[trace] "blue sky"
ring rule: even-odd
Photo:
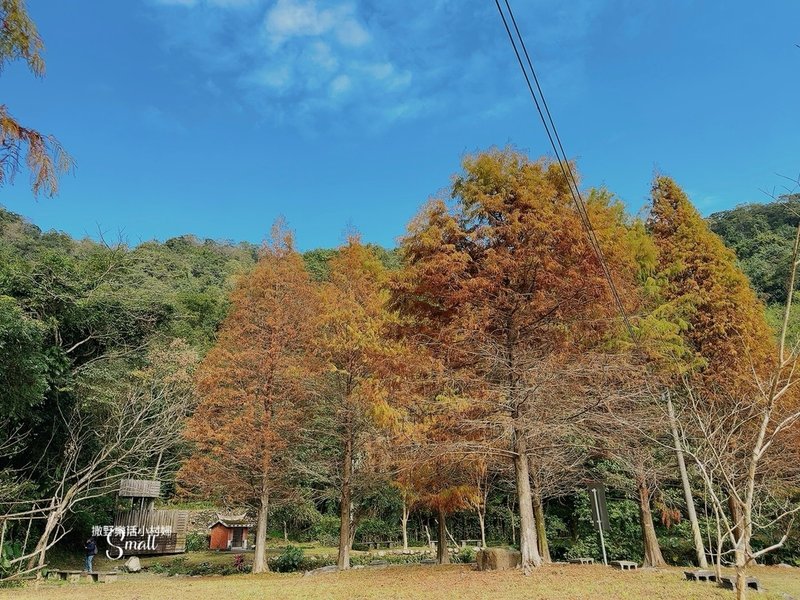
[[[346,230],[356,227],[366,240],[391,246],[424,200],[445,188],[464,154],[496,145],[513,144],[535,157],[549,152],[492,0],[74,0],[27,0],[46,44],[47,76],[37,81],[20,65],[9,66],[0,77],[0,99],[21,122],[56,135],[79,163],[74,175],[64,177],[59,197],[33,199],[23,173],[13,186],[0,188],[0,203],[45,228],[60,228],[74,235],[123,235],[130,243],[188,233],[219,239],[261,241],[278,215],[286,216],[302,249],[339,244]],[[772,190],[800,172],[800,3],[795,0],[516,0],[513,4],[569,155],[577,158],[584,186],[607,185],[636,213],[645,202],[654,171],[674,176],[704,213],[767,198],[760,190]]]

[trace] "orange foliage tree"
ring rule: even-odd
[[[419,355],[413,351],[413,345],[397,334],[402,326],[402,318],[391,306],[388,273],[373,252],[352,236],[330,263],[330,280],[322,285],[320,310],[316,321],[315,354],[322,367],[316,397],[317,433],[333,441],[336,464],[331,482],[338,489],[341,521],[337,564],[342,570],[350,567],[350,552],[359,516],[358,504],[368,488],[387,475],[374,466],[378,463],[371,454],[380,446],[374,439],[400,423],[402,416],[402,405],[411,401],[408,384],[413,381]]]
[[[43,134],[21,124],[9,113],[6,105],[0,102],[0,186],[11,182],[24,165],[30,170],[32,191],[35,196],[42,191],[50,197],[58,192],[58,175],[73,169],[74,162],[54,136]],[[8,61],[23,60],[35,76],[44,76],[45,64],[42,54],[44,46],[34,23],[29,17],[23,0],[0,0],[0,74]]]
[[[786,335],[793,294],[788,294],[782,328],[776,341],[764,317],[764,306],[757,298],[744,274],[737,268],[735,255],[714,235],[679,186],[668,177],[656,177],[653,186],[652,212],[648,225],[659,251],[660,274],[664,282],[663,294],[670,310],[686,323],[684,337],[701,366],[684,378],[677,417],[670,413],[676,441],[695,462],[721,530],[716,544],[720,555],[724,538],[732,547],[737,574],[737,598],[746,595],[745,577],[747,565],[786,542],[788,532],[775,544],[755,551],[749,543],[760,518],[772,525],[791,520],[800,509],[791,499],[798,471],[786,443],[791,447],[792,431],[800,422],[800,413],[797,409],[797,348],[787,349]],[[800,229],[795,239],[792,266],[787,276],[787,291],[795,288]]]
[[[548,365],[556,355],[577,354],[606,337],[618,325],[604,272],[585,234],[566,182],[558,166],[547,160],[530,161],[518,152],[494,150],[464,159],[464,172],[453,180],[451,206],[440,200],[429,203],[412,223],[402,245],[408,267],[399,289],[405,305],[420,321],[434,348],[448,365],[460,374],[462,388],[473,404],[466,429],[471,437],[479,430],[482,444],[470,444],[477,451],[503,453],[512,461],[520,514],[520,537],[523,568],[541,564],[531,499],[529,449],[537,417],[537,403],[553,400],[537,396],[538,376],[551,376]],[[625,298],[635,300],[634,283],[637,266],[622,208],[606,193],[591,193],[588,209],[610,267]]]
[[[211,494],[227,503],[243,502],[255,507],[258,512],[253,573],[268,570],[265,553],[269,499],[277,490],[284,472],[285,448],[297,424],[297,413],[307,392],[306,386],[310,339],[313,332],[313,319],[316,315],[315,292],[301,257],[293,248],[291,235],[278,225],[273,229],[272,242],[267,246],[252,273],[242,279],[233,293],[231,310],[221,329],[218,341],[200,366],[197,378],[199,405],[187,425],[186,436],[194,445],[194,452],[181,468],[179,478],[187,488]]]
[[[659,176],[654,179],[652,190],[652,204],[647,225],[657,249],[657,268],[663,303],[662,312],[682,322],[685,341],[703,366],[697,371],[697,378],[707,393],[716,390],[723,394],[735,393],[744,386],[752,388],[752,372],[754,368],[760,371],[770,367],[774,357],[774,338],[766,321],[764,306],[758,299],[743,272],[737,267],[735,255],[710,228],[679,186],[669,177]]]

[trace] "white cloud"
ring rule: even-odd
[[[189,7],[197,4],[197,0],[152,0],[156,4],[171,6],[173,5],[176,6],[185,6]]]
[[[342,74],[337,76],[331,81],[330,86],[331,94],[335,97],[337,97],[347,93],[351,89],[352,85],[351,78],[347,75]]]
[[[330,47],[327,43],[320,41],[316,41],[309,46],[308,53],[308,58],[316,66],[324,71],[329,72],[335,71],[339,65],[339,61]]]
[[[331,34],[343,45],[356,47],[362,46],[370,41],[369,34],[354,16],[354,7],[350,4],[346,4],[320,9],[314,0],[278,0],[267,13],[264,25],[268,37],[274,48],[295,37],[313,37]]]
[[[240,8],[254,5],[256,2],[256,0],[205,0],[210,4],[216,6],[230,8]]]
[[[357,107],[373,114],[377,110],[392,119],[408,112],[397,107],[406,105],[408,98],[392,98],[412,82],[411,72],[394,64],[381,40],[367,29],[367,23],[359,14],[354,4],[346,1],[277,0],[270,4],[263,16],[261,31],[261,44],[254,47],[247,59],[256,66],[238,79],[246,92],[260,103],[266,97],[272,114],[294,112],[305,118],[315,114],[323,114]]]
[[[412,76],[410,71],[398,71],[392,63],[388,62],[378,62],[376,63],[368,63],[356,65],[355,68],[362,72],[366,76],[376,81],[381,82],[385,89],[400,89],[408,86],[411,82]]]
[[[278,92],[286,91],[292,85],[293,79],[293,74],[288,64],[272,67],[264,67],[252,73],[248,79],[255,84],[270,88]]]
[[[339,42],[347,46],[358,47],[368,43],[371,39],[369,34],[355,19],[344,19],[335,29],[337,38]]]
[[[465,4],[460,0],[407,0],[401,3],[384,0],[150,0],[196,7],[179,13],[180,27],[165,20],[165,30],[174,44],[188,48],[207,68],[201,81],[212,80],[216,89],[224,89],[233,103],[243,103],[283,122],[294,121],[317,130],[321,123],[339,123],[343,119],[329,119],[332,114],[377,126],[445,111],[454,118],[498,117],[519,101],[525,101],[515,63],[492,3]],[[624,0],[576,0],[570,8],[554,7],[552,0],[534,0],[520,7],[517,17],[537,65],[541,67],[548,94],[578,94],[585,77],[583,65],[587,39],[596,32],[602,18],[616,16],[613,5]]]
[[[257,0],[151,0],[155,3],[160,5],[175,6],[194,7],[204,4],[224,8],[240,8],[254,5]]]

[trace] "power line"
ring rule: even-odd
[[[504,0],[513,27],[530,71],[530,76],[499,0],[494,0],[531,96],[561,170],[572,196],[580,219],[590,244],[597,257],[609,286],[615,304],[632,339],[634,339],[634,331],[604,255],[600,244],[590,220],[587,208],[568,160],[525,43],[508,0]]]

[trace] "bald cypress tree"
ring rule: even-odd
[[[710,402],[736,403],[738,397],[749,397],[757,394],[758,377],[753,377],[753,373],[764,374],[773,366],[775,343],[765,316],[765,309],[743,272],[738,268],[735,255],[711,229],[675,181],[664,175],[654,179],[652,190],[652,210],[647,224],[658,250],[658,270],[668,314],[681,321],[684,338],[697,366],[691,374],[692,386]],[[681,464],[681,449],[676,447],[689,511],[696,539],[699,533],[685,466]],[[735,494],[730,493],[728,502],[732,520],[735,524],[741,521],[742,507]],[[676,444],[678,440],[671,404],[669,409]],[[704,558],[698,557],[701,566]]]
[[[11,182],[25,164],[30,172],[32,193],[36,195],[43,191],[48,197],[57,194],[59,175],[73,168],[74,162],[54,136],[41,133],[18,122],[9,112],[6,105],[0,102],[0,186]],[[0,0],[0,74],[7,63],[20,60],[26,63],[30,71],[36,76],[44,76],[45,66],[42,54],[44,46],[34,23],[29,17],[23,0]]]
[[[539,460],[537,428],[543,428],[544,415],[553,403],[552,395],[542,392],[554,368],[569,370],[571,362],[603,344],[620,327],[603,269],[586,235],[559,165],[545,159],[533,161],[515,150],[493,150],[465,158],[462,173],[453,178],[452,203],[433,200],[411,224],[402,246],[407,265],[402,289],[411,313],[429,334],[431,348],[458,380],[459,392],[472,407],[463,414],[462,429],[472,434],[471,445],[483,453],[506,457],[513,469],[519,515],[521,562],[524,570],[541,565],[531,488],[529,460]],[[636,301],[635,276],[637,263],[620,210],[607,194],[593,192],[587,205],[609,268],[626,303]]]
[[[773,356],[773,337],[765,318],[764,308],[743,272],[737,267],[735,255],[710,228],[675,181],[665,176],[657,176],[653,183],[651,213],[647,223],[658,250],[658,270],[662,283],[662,296],[674,318],[684,321],[686,342],[702,365],[696,374],[696,381],[706,394],[734,395],[750,385],[752,369],[761,370],[768,367]]]

